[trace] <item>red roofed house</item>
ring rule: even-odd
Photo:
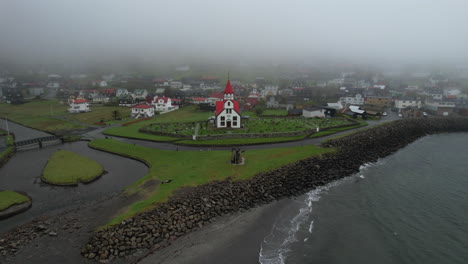
[[[132,107],[131,117],[137,118],[141,118],[150,117],[154,116],[154,107],[150,105],[144,104],[140,104]]]
[[[89,107],[89,104],[87,100],[83,99],[73,99],[70,104],[70,108],[67,110],[71,113],[76,113],[87,112],[91,111]]]
[[[155,110],[155,111],[162,112],[171,111],[169,110],[174,110],[176,107],[172,105],[172,101],[171,98],[167,97],[160,97],[156,96],[152,102],[151,104],[154,106]]]
[[[225,87],[224,96],[224,100],[216,102],[216,114],[215,123],[217,128],[241,128],[241,118],[238,101],[234,100],[234,93],[229,79]]]

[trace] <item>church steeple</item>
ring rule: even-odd
[[[224,100],[233,100],[234,98],[234,94],[230,81],[229,77],[228,75],[228,79],[224,92]]]

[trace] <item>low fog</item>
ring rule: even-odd
[[[235,61],[280,61],[347,60],[378,63],[389,62],[414,63],[430,62],[459,63],[468,58],[468,0],[298,0],[287,1],[265,0],[240,0],[232,1],[210,0],[154,0],[150,1],[110,0],[0,0],[0,59],[9,62],[42,63],[65,63],[70,64],[88,62],[138,60],[184,62],[196,60],[220,62]]]

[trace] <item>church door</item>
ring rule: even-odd
[[[227,121],[227,126],[226,127],[230,128],[231,126],[231,121]]]

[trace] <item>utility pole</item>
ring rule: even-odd
[[[5,118],[6,125],[7,131],[7,136],[9,136],[9,131],[8,120],[6,116]]]

